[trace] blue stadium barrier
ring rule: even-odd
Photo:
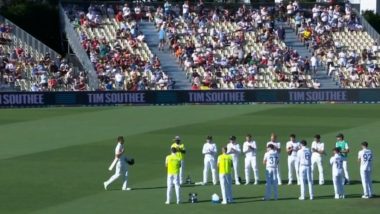
[[[295,90],[218,90],[190,91],[185,90],[159,91],[136,91],[132,92],[126,91],[97,91],[75,92],[16,92],[0,93],[0,108],[15,107],[36,107],[59,106],[93,106],[116,105],[121,105],[125,104],[130,105],[181,104],[230,104],[235,103],[239,104],[250,103],[318,103],[322,102],[345,103],[380,103],[380,91],[376,89],[362,89],[358,90],[350,89],[322,89],[316,90],[299,89]]]

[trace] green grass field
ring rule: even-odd
[[[380,136],[380,107],[376,105],[224,105],[222,106],[189,106],[70,108],[20,109],[5,109],[0,111],[0,213],[134,213],[138,214],[153,213],[220,213],[242,212],[291,214],[300,213],[377,213],[380,206],[379,197],[368,200],[361,199],[362,189],[360,182],[359,168],[356,160],[361,141],[367,140],[375,153],[373,178],[375,193],[380,190],[380,175],[377,169],[380,165],[380,145],[378,140]],[[305,138],[311,143],[313,135],[320,132],[326,145],[328,154],[324,163],[327,184],[323,186],[315,186],[315,201],[299,201],[299,186],[279,186],[280,201],[262,202],[265,185],[233,186],[233,192],[236,203],[231,205],[213,205],[210,201],[213,192],[220,194],[220,186],[210,186],[182,187],[182,199],[187,202],[189,192],[198,192],[199,204],[165,205],[166,179],[164,159],[168,153],[172,138],[176,135],[180,135],[188,150],[186,160],[186,176],[190,175],[193,181],[200,181],[202,176],[203,162],[201,150],[206,135],[213,135],[218,148],[227,143],[228,136],[236,135],[241,144],[245,134],[250,133],[254,135],[259,147],[260,177],[264,179],[264,168],[261,162],[265,145],[271,132],[276,132],[283,146],[290,133],[297,133],[298,139]],[[339,132],[343,132],[350,144],[349,167],[350,176],[353,184],[345,187],[347,200],[334,200],[331,182],[331,169],[327,162],[335,142],[335,135]],[[115,139],[118,135],[125,135],[127,155],[134,157],[137,163],[129,169],[129,185],[134,191],[121,191],[121,182],[114,183],[107,192],[103,188],[103,182],[112,175],[107,169],[113,158]],[[287,179],[286,157],[284,152],[281,159],[282,178]],[[243,177],[243,159],[241,159],[241,177]]]

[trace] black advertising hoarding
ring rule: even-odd
[[[0,107],[15,107],[60,106],[77,106],[83,105],[88,106],[111,105],[125,104],[138,105],[163,104],[217,104],[240,103],[307,103],[330,102],[346,103],[351,102],[380,102],[380,90],[374,89],[348,90],[344,89],[322,89],[318,90],[220,90],[188,91],[175,90],[167,91],[138,91],[134,92],[120,91],[102,91],[80,92],[0,92]]]

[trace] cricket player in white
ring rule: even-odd
[[[305,200],[305,186],[308,185],[309,191],[309,199],[313,201],[313,182],[311,172],[311,158],[312,154],[309,148],[306,147],[307,143],[305,139],[300,142],[301,146],[301,148],[297,153],[297,157],[299,161],[299,169],[300,189],[301,193],[299,199],[300,200]]]
[[[293,168],[294,170],[296,175],[297,181],[298,186],[300,183],[298,169],[299,171],[299,164],[297,156],[297,153],[300,148],[300,146],[299,142],[296,141],[296,137],[295,134],[291,134],[290,137],[290,141],[287,142],[286,147],[288,154],[288,185],[291,185],[293,180]]]
[[[338,148],[334,148],[334,153],[333,157],[330,158],[330,165],[332,165],[332,178],[334,187],[335,197],[333,198],[338,199],[343,199],[344,197],[344,189],[343,181],[344,183],[343,164],[343,159],[340,154],[340,149]]]
[[[123,180],[122,190],[132,190],[129,188],[127,188],[127,181],[128,173],[126,161],[127,160],[125,155],[124,154],[124,138],[121,136],[119,136],[117,141],[117,145],[115,149],[115,158],[117,158],[118,159],[116,165],[115,174],[108,179],[108,180],[103,183],[104,185],[105,190],[107,190],[108,186],[112,183],[117,179],[122,176]]]
[[[202,153],[204,156],[204,165],[203,176],[203,180],[202,184],[204,185],[207,184],[208,177],[208,173],[209,169],[211,169],[212,177],[213,184],[216,185],[217,183],[217,179],[216,160],[217,148],[215,144],[212,140],[212,136],[207,136],[206,141],[206,142],[203,146]]]
[[[243,145],[243,152],[245,155],[245,175],[246,183],[244,184],[248,185],[250,182],[250,173],[251,169],[253,170],[255,179],[254,184],[257,185],[259,180],[258,166],[257,165],[256,158],[256,154],[257,148],[256,143],[253,139],[252,141],[252,137],[249,133],[246,137],[246,140]]]
[[[323,160],[322,156],[325,154],[324,147],[324,143],[319,139],[321,138],[319,134],[317,134],[316,136],[315,134],[314,140],[311,147],[312,149],[312,157],[311,161],[312,167],[311,165],[312,173],[312,178],[314,175],[315,164],[316,166],[317,164],[319,176],[319,185],[323,185],[324,183],[324,177],[322,160]]]
[[[277,136],[274,132],[273,134],[272,132],[270,140],[267,144],[267,149],[270,144],[272,144],[273,145],[278,154],[278,158],[280,159],[281,147],[281,143],[279,142],[277,142]],[[280,170],[279,165],[277,165],[277,171],[276,169],[277,177],[278,185],[282,185],[281,175]]]
[[[264,200],[269,200],[271,197],[271,192],[273,187],[274,200],[278,200],[278,188],[277,173],[279,162],[279,155],[276,148],[273,144],[269,144],[267,148],[268,148],[268,150],[265,154],[263,159],[263,163],[266,167],[266,189],[265,193]]]
[[[362,198],[365,199],[371,198],[373,194],[372,185],[372,180],[371,176],[372,168],[373,155],[371,150],[369,149],[368,148],[368,143],[365,141],[361,143],[362,147],[362,149],[358,154],[358,160],[360,164],[360,173],[363,189],[363,194]]]
[[[236,142],[236,138],[235,136],[231,136],[230,138],[230,142],[227,145],[227,154],[230,154],[232,158],[233,162],[233,166],[235,182],[236,185],[240,185],[239,177],[239,173],[238,169],[239,165],[239,158],[241,151],[240,145]]]

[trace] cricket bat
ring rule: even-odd
[[[110,171],[112,171],[118,160],[119,159],[115,157],[115,158],[111,164],[108,169]]]

